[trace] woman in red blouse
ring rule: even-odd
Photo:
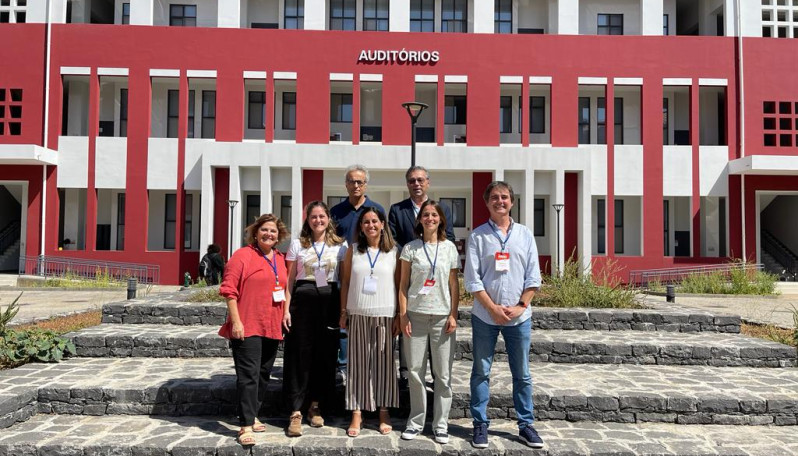
[[[287,312],[290,296],[287,286],[288,276],[283,254],[273,247],[289,236],[286,226],[273,214],[264,214],[246,228],[246,239],[249,245],[236,251],[228,262],[219,293],[227,299],[228,319],[219,332],[221,336],[230,339],[235,365],[241,426],[237,439],[241,445],[255,445],[254,432],[263,432],[267,429],[257,418],[257,414],[265,397],[270,374],[276,355],[279,341],[283,339],[283,328],[290,328],[290,316]]]

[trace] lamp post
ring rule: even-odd
[[[402,105],[407,111],[411,121],[411,167],[415,166],[416,131],[416,125],[418,118],[423,111],[429,107],[426,103],[415,102],[410,102],[402,103]]]
[[[552,205],[556,212],[556,258],[557,260],[555,264],[556,277],[560,276],[559,266],[560,268],[560,213],[564,207],[564,204],[559,203]]]
[[[230,211],[230,226],[229,233],[228,260],[232,256],[233,250],[233,215],[234,207],[238,204],[239,200],[228,200]]]

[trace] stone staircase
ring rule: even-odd
[[[235,377],[227,343],[215,335],[227,312],[223,303],[194,304],[180,301],[186,294],[104,305],[102,325],[72,334],[79,356],[57,364],[32,364],[0,372],[0,429],[0,454],[73,455],[234,455],[241,454],[342,455],[420,454],[561,455],[798,455],[798,357],[794,348],[740,335],[740,317],[663,306],[655,309],[533,309],[534,332],[531,350],[536,426],[547,443],[543,450],[530,450],[517,441],[512,398],[512,383],[500,337],[491,382],[491,447],[483,451],[470,447],[469,388],[471,341],[469,308],[461,309],[453,374],[454,397],[451,418],[451,444],[439,446],[426,436],[409,442],[399,440],[406,408],[395,412],[393,435],[380,437],[371,421],[359,439],[345,436],[347,421],[340,404],[324,429],[305,428],[304,437],[289,439],[284,434],[286,412],[281,391],[281,358],[277,362],[261,416],[269,420],[267,433],[257,434],[258,445],[246,450],[235,443]]]

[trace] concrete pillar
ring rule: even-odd
[[[529,167],[524,170],[524,177],[523,208],[522,212],[524,216],[523,219],[523,224],[527,226],[534,234],[534,200],[535,196],[534,192],[535,184],[535,171]]]
[[[241,0],[218,0],[217,15],[217,27],[222,28],[240,28],[241,20]]]
[[[560,211],[559,218],[559,234],[557,228],[557,214],[552,205],[555,204],[564,204],[565,200],[565,174],[563,169],[557,169],[554,174],[553,187],[551,193],[552,197],[549,206],[546,210],[551,214],[550,232],[554,234],[550,239],[550,250],[552,252],[552,273],[554,273],[554,266],[557,265],[557,269],[561,272],[564,261],[565,242],[564,235],[565,228],[564,217],[564,211]],[[559,250],[558,247],[558,237],[559,239]]]
[[[495,6],[494,2],[475,0],[473,3],[473,33],[494,33],[494,16]]]
[[[663,16],[664,12],[662,0],[640,0],[641,18],[641,35],[648,35],[653,36],[662,35],[663,29]],[[674,28],[675,26],[675,18],[671,18],[674,22]]]
[[[410,23],[409,25],[410,15],[410,4],[409,0],[391,0],[389,8],[389,29],[392,33],[396,31],[405,32],[409,31]]]
[[[270,167],[265,164],[261,164],[260,177],[260,214],[272,213],[273,209],[272,195],[271,172]]]
[[[297,165],[294,165],[291,170],[291,181],[292,199],[291,212],[292,226],[289,228],[291,232],[292,238],[298,237],[303,223],[303,190],[302,179],[303,175],[301,167]]]
[[[233,210],[232,216],[233,220],[232,227],[232,239],[233,251],[237,250],[242,244],[242,232],[243,228],[242,223],[242,207],[246,206],[242,198],[240,183],[240,173],[241,171],[239,166],[231,164],[229,174],[229,189],[228,200],[235,200],[240,201]]]
[[[200,213],[200,248],[213,243],[214,235],[214,198],[215,192],[213,178],[213,170],[209,164],[203,163],[201,171]],[[225,251],[225,256],[228,254]]]
[[[327,7],[327,2],[324,0],[305,0],[305,6],[304,29],[309,30],[326,30],[326,19],[328,14]]]
[[[130,0],[130,25],[153,25],[154,11],[154,2],[151,0]]]
[[[579,0],[559,0],[556,15],[556,27],[554,27],[558,34],[565,35],[579,35]]]

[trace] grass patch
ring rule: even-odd
[[[757,270],[753,267],[741,267],[724,272],[720,271],[711,273],[690,275],[679,284],[679,292],[685,293],[706,294],[758,295],[764,296],[777,294],[776,285],[779,276],[763,271]]]
[[[127,278],[116,277],[110,274],[107,269],[97,268],[94,278],[86,278],[68,270],[59,276],[48,277],[43,280],[36,280],[30,281],[29,286],[33,287],[52,288],[75,288],[88,289],[121,288],[127,287]]]
[[[218,287],[210,287],[202,289],[193,292],[183,300],[189,302],[196,302],[200,303],[213,302],[226,302],[226,298],[220,295]]]
[[[564,264],[562,275],[544,277],[544,283],[541,289],[536,295],[534,301],[536,305],[547,307],[578,307],[601,308],[640,308],[644,307],[637,300],[635,290],[621,283],[617,273],[619,267],[614,260],[607,261],[601,268],[592,269],[592,274],[583,269],[579,260],[570,259]]]
[[[55,317],[45,320],[14,326],[14,330],[21,330],[38,329],[50,331],[60,335],[99,325],[102,318],[102,312],[98,310],[96,311],[85,312],[65,316]]]
[[[745,335],[768,340],[791,346],[798,347],[798,330],[793,330],[781,328],[771,325],[742,323],[741,328],[741,333]],[[798,315],[794,318],[798,319]]]

